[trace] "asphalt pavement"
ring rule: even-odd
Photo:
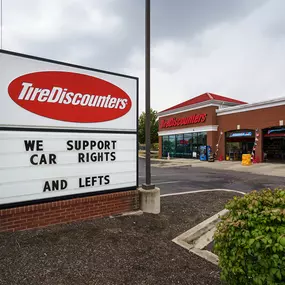
[[[152,176],[152,182],[161,189],[161,194],[165,194],[189,191],[211,189],[227,189],[248,192],[252,190],[259,190],[265,188],[285,187],[285,177],[261,175],[243,172],[218,170],[214,169],[186,166],[167,168],[156,167],[152,166],[151,170]],[[140,186],[145,180],[145,159],[139,158],[139,180]]]

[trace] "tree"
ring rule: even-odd
[[[151,127],[151,144],[156,143],[158,143],[158,124],[157,111],[150,109]],[[146,113],[144,112],[140,115],[139,119],[138,134],[139,143],[144,144],[145,142],[145,123]]]

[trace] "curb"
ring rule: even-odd
[[[112,215],[108,217],[110,218],[116,218],[128,216],[139,216],[143,214],[143,211],[139,210],[135,211],[132,211],[119,214],[115,215]]]
[[[225,209],[223,210],[204,221],[187,231],[172,240],[175,243],[193,253],[199,256],[216,265],[218,265],[218,256],[211,252],[203,249],[206,246],[213,241],[213,236],[216,229],[216,224],[220,221],[220,217],[229,212]]]
[[[218,256],[213,253],[209,251],[204,249],[207,245],[213,241],[214,231],[215,233],[217,223],[220,221],[220,217],[228,213],[228,210],[224,209],[211,217],[200,223],[194,227],[175,238],[172,241],[182,247],[195,254],[216,265],[218,265]],[[232,192],[240,194],[245,195],[246,193],[240,191],[228,189],[208,189],[204,190],[199,190],[176,193],[173,193],[161,195],[161,197],[166,197],[178,195],[182,195],[199,193],[220,191],[227,192]]]

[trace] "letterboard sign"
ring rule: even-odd
[[[17,204],[29,204],[43,201],[91,195],[108,192],[136,189],[138,180],[137,116],[138,78],[54,61],[0,50],[0,94],[1,98],[0,111],[0,207],[3,208]]]

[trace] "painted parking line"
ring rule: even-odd
[[[166,173],[166,174],[152,175],[150,176],[155,177],[163,177],[168,176],[166,177],[172,176],[176,176],[180,174],[174,173]],[[138,176],[141,177],[145,177],[143,174],[142,176]]]
[[[170,184],[176,183],[180,183],[182,181],[166,181],[162,182],[154,182],[156,186],[157,185]]]
[[[159,185],[170,184],[179,183],[182,181],[166,181],[158,182],[152,181],[154,185],[157,185],[155,186]]]
[[[189,191],[174,193],[164,194],[160,196],[163,197],[174,196],[179,195],[192,194],[196,193],[211,192],[219,191],[230,192],[238,193],[243,195],[247,194],[244,192],[235,190],[227,189],[208,189],[204,190],[197,190]]]

